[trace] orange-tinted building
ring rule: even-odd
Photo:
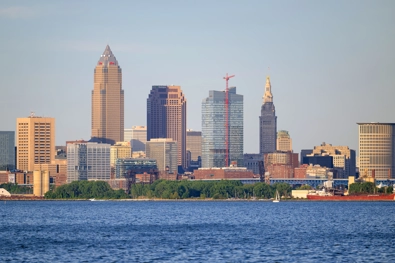
[[[107,45],[105,50],[99,60],[94,71],[94,88],[92,92],[92,108],[91,137],[100,142],[112,144],[116,142],[123,141],[124,135],[124,91],[122,88],[122,71],[118,63],[109,46]]]
[[[17,118],[17,126],[16,128],[17,132],[16,136],[17,156],[17,169],[25,171],[34,171],[34,164],[49,164],[55,159],[55,118],[41,117],[36,116],[32,113],[28,118]]]
[[[299,178],[301,179],[306,178],[306,172],[308,165],[306,164],[304,164],[298,167],[294,168],[294,178]]]

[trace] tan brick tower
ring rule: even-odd
[[[94,71],[94,88],[92,92],[92,128],[91,137],[95,140],[106,143],[114,144],[116,142],[123,141],[124,133],[124,92],[122,88],[122,71],[118,64],[118,63],[109,46],[107,45],[105,50],[101,56]]]

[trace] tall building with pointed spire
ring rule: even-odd
[[[271,153],[276,150],[277,130],[277,118],[275,114],[275,107],[273,103],[273,97],[271,89],[270,77],[267,77],[266,80],[265,90],[263,98],[263,103],[261,107],[261,116],[259,117],[260,123],[260,154]]]
[[[94,141],[113,144],[119,141],[123,141],[124,133],[124,91],[122,88],[122,71],[118,63],[109,46],[107,45],[96,66],[94,73],[94,88],[92,92],[92,127],[91,136]]]

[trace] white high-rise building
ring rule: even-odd
[[[89,142],[77,142],[73,143],[67,143],[67,182],[69,183],[73,181],[84,180],[109,180],[111,172],[110,161],[110,144],[99,143]]]

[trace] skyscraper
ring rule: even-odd
[[[225,139],[226,134],[225,129],[226,120],[225,119],[225,92],[221,91],[209,91],[209,97],[205,98],[202,103],[202,168],[221,167],[225,167],[226,150]],[[228,134],[229,148],[229,162],[236,162],[238,166],[243,166],[243,95],[236,94],[236,87],[231,87],[229,90],[229,112],[228,116],[229,130]]]
[[[15,132],[13,131],[0,131],[0,171],[11,170],[15,169]]]
[[[94,73],[94,88],[92,92],[92,126],[91,137],[100,142],[113,144],[119,141],[123,141],[124,135],[124,92],[122,88],[122,71],[118,63],[109,46],[107,45],[96,66]]]
[[[271,87],[270,78],[267,76],[265,88],[265,92],[263,98],[263,103],[261,109],[261,116],[259,117],[260,121],[260,152],[261,154],[274,152],[276,150],[276,146],[277,118],[275,114],[275,108],[273,102],[273,96],[271,92]]]
[[[154,138],[170,138],[177,142],[178,148],[178,164],[186,168],[186,99],[180,87],[181,86],[153,86],[151,91],[147,100],[147,142]]]
[[[17,170],[34,171],[34,164],[51,164],[55,157],[55,119],[48,117],[40,117],[36,116],[32,113],[28,118],[17,118],[17,132],[16,136],[17,156]]]
[[[364,175],[365,171],[369,175],[375,175],[376,179],[382,179],[394,178],[395,160],[395,123],[358,123],[359,127],[359,167],[360,175]]]

